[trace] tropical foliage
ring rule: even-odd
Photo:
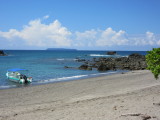
[[[148,51],[148,54],[146,55],[147,67],[148,65],[147,69],[151,70],[151,71],[156,79],[158,79],[158,78],[160,74],[160,48],[153,48],[153,50],[152,51]]]

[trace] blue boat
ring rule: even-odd
[[[32,77],[28,77],[25,75],[20,73],[20,71],[28,71],[26,69],[22,69],[16,68],[14,69],[8,69],[6,75],[9,80],[20,83],[21,84],[27,83],[31,83],[32,81]]]

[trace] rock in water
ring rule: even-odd
[[[92,58],[94,59],[89,61],[83,60],[84,61],[85,61],[83,65],[79,67],[79,69],[86,70],[88,70],[93,68],[97,68],[98,71],[116,70],[118,69],[123,70],[143,70],[147,68],[147,66],[146,59],[144,55],[141,55],[137,53],[135,53],[128,56],[129,57],[125,57],[113,58],[114,57],[107,58],[103,57],[97,58]]]
[[[102,64],[99,65],[97,69],[99,71],[104,71],[111,70],[106,66],[108,65],[106,65],[102,63]]]
[[[3,50],[0,50],[0,56],[6,56],[6,55]]]
[[[78,68],[81,70],[92,70],[92,67],[89,66],[85,64],[82,65]]]
[[[106,53],[108,54],[106,55],[113,55],[117,54],[116,51],[110,51]]]
[[[141,59],[145,60],[145,56],[143,55],[141,55],[137,53],[134,53],[128,56],[128,57],[132,59]]]

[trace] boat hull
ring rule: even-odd
[[[30,77],[26,77],[25,79],[20,77],[21,74],[20,73],[16,74],[18,73],[13,73],[7,72],[6,75],[8,79],[8,80],[22,84],[25,83],[31,83],[32,82],[32,78]]]

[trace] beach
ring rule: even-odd
[[[160,120],[160,79],[156,80],[150,71],[146,70],[139,70],[121,73],[104,76],[90,78],[78,80],[73,81],[61,82],[50,84],[38,85],[30,87],[14,88],[8,89],[4,89],[0,90],[0,120],[63,120],[148,120],[146,119],[155,120]]]

